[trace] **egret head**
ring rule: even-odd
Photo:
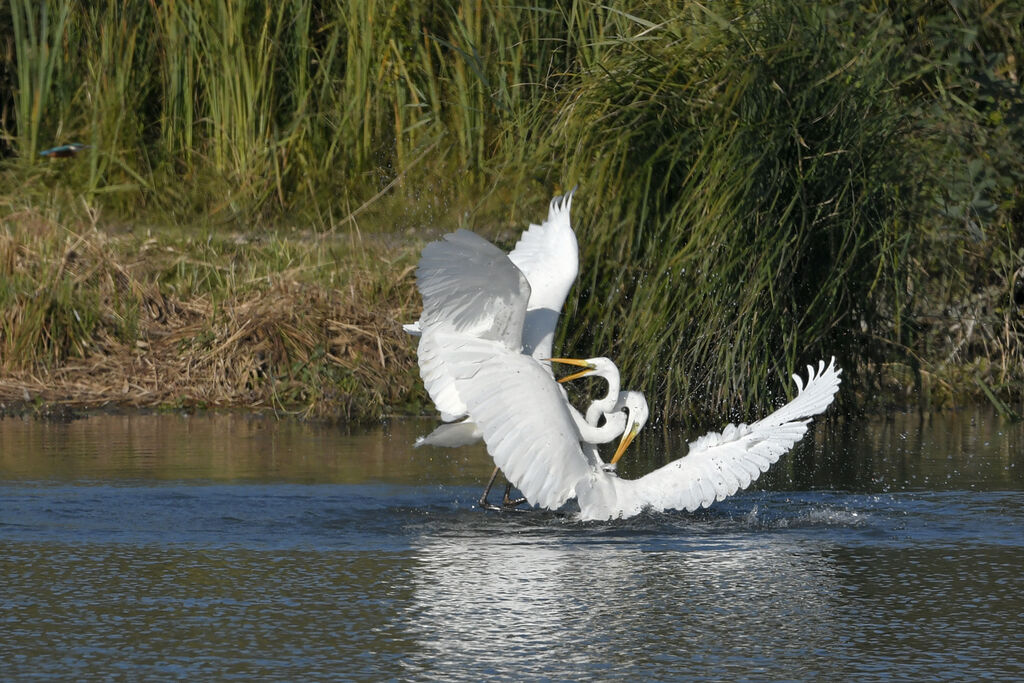
[[[649,409],[644,395],[638,391],[627,391],[620,393],[616,408],[620,407],[627,413],[627,424],[615,453],[610,462],[612,466],[616,464],[630,444],[644,426],[649,416]]]
[[[560,363],[572,365],[583,368],[581,371],[572,374],[558,379],[558,383],[564,383],[594,374],[601,377],[610,377],[613,372],[615,377],[619,376],[617,368],[611,360],[605,357],[595,357],[586,359],[564,358],[550,358],[549,360],[554,363]]]

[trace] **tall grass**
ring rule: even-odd
[[[412,3],[379,0],[319,2],[299,0],[287,2],[133,3],[117,0],[95,3],[32,3],[14,0],[7,15],[0,8],[0,26],[10,23],[14,32],[13,115],[4,126],[9,152],[23,164],[36,164],[39,148],[78,139],[95,143],[88,179],[64,177],[90,193],[133,183],[144,201],[172,210],[231,210],[243,219],[262,211],[271,199],[270,213],[341,196],[355,204],[422,160],[422,150],[438,146],[437,168],[455,170],[469,182],[478,184],[493,161],[492,147],[515,117],[518,105],[543,87],[552,51],[560,42],[550,40],[561,17],[557,11],[469,2]],[[103,165],[119,170],[112,176],[103,175]]]
[[[17,117],[17,144],[22,155],[31,158],[39,149],[41,127],[48,116],[54,93],[54,81],[60,74],[60,68],[63,63],[59,42],[64,34],[72,4],[68,2],[55,3],[53,10],[48,3],[35,3],[22,0],[10,0],[10,16],[13,32],[15,55],[15,72],[17,83],[15,106]]]
[[[884,15],[845,36],[817,10],[789,4],[754,3],[725,16],[702,7],[645,30],[645,41],[623,42],[601,61],[603,74],[577,82],[556,128],[572,153],[564,167],[567,177],[586,177],[582,223],[583,262],[592,265],[584,275],[582,310],[594,323],[569,340],[574,347],[609,350],[644,387],[653,387],[666,417],[701,406],[716,411],[733,408],[743,415],[765,398],[754,388],[777,385],[801,362],[830,351],[843,358],[862,357],[874,346],[860,329],[879,330],[883,300],[897,317],[903,309],[899,293],[910,236],[899,228],[907,216],[901,170],[909,164],[893,67],[900,55],[899,36]]]
[[[376,226],[384,231],[427,222],[430,236],[456,225],[434,225],[430,217],[466,209],[460,222],[506,238],[540,216],[551,193],[580,183],[575,209],[584,269],[570,304],[562,352],[616,357],[630,386],[642,387],[667,420],[725,410],[742,417],[774,399],[800,364],[832,352],[840,356],[849,383],[870,394],[892,379],[940,388],[954,381],[949,367],[1003,402],[1022,394],[1021,320],[1013,288],[1024,279],[1024,90],[1024,7],[992,0],[947,3],[833,2],[818,4],[757,0],[719,2],[558,0],[541,7],[474,0],[331,0],[71,3],[14,1],[0,5],[0,33],[13,35],[12,57],[0,70],[0,175],[48,203],[57,195],[112,216],[150,215],[243,230],[268,223]],[[92,145],[77,160],[40,160],[39,148],[74,140]]]

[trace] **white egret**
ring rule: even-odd
[[[522,351],[548,366],[551,361],[581,365],[590,369],[573,375],[573,379],[591,372],[606,379],[609,384],[608,396],[587,408],[591,419],[586,419],[570,405],[571,415],[583,431],[582,438],[590,444],[606,443],[623,432],[613,432],[620,421],[612,418],[604,425],[610,429],[594,433],[587,426],[597,426],[603,414],[612,412],[619,392],[619,372],[609,359],[550,359],[556,327],[562,306],[578,274],[578,243],[571,225],[570,212],[575,188],[565,195],[554,197],[550,203],[548,217],[541,225],[531,224],[507,257],[526,278],[529,288],[522,334]],[[414,446],[458,447],[478,442],[483,437],[476,424],[467,416],[465,406],[443,364],[437,363],[436,340],[432,333],[423,334],[421,321],[402,326],[409,333],[420,337],[418,357],[424,383],[444,422],[431,433],[416,440]],[[496,467],[479,502],[482,507],[492,507],[486,499],[499,471]],[[472,273],[473,281],[483,283],[491,275],[485,268]],[[467,268],[487,263],[483,260],[456,264],[464,278]],[[508,508],[517,502],[509,499],[507,486],[503,502]],[[587,451],[597,458],[596,447]]]
[[[488,259],[511,262],[525,278],[528,285],[521,335],[521,351],[541,361],[550,371],[550,362],[562,362],[587,368],[567,379],[573,379],[593,373],[608,381],[608,395],[590,406],[587,414],[596,416],[588,420],[569,404],[569,411],[585,442],[592,444],[608,442],[625,431],[625,417],[611,415],[618,392],[618,371],[611,360],[604,358],[549,358],[562,305],[579,271],[579,247],[569,219],[574,188],[564,197],[554,197],[548,209],[548,219],[540,225],[531,224],[507,257],[496,248],[487,258],[473,252],[466,261],[440,263],[429,275],[422,265],[417,274],[421,280],[439,277],[443,288],[450,283],[455,268],[458,277],[477,287],[484,286],[492,273]],[[419,437],[414,444],[454,447],[476,443],[483,435],[467,413],[453,379],[439,359],[435,328],[424,330],[422,315],[419,322],[402,327],[412,334],[420,336],[418,354],[421,374],[425,385],[444,422],[428,435]],[[495,508],[486,501],[500,469],[496,467],[479,500],[481,508]],[[503,506],[515,507],[518,502],[509,499],[510,486],[506,486]],[[602,429],[595,429],[603,414],[609,414]],[[596,447],[587,447],[590,458],[598,458]]]
[[[608,383],[607,394],[602,398],[593,400],[587,410],[585,417],[577,412],[574,407],[570,406],[578,420],[594,427],[598,425],[602,417],[611,417],[612,413],[623,410],[623,406],[616,407],[616,403],[620,401],[620,375],[618,369],[610,359],[602,357],[584,359],[564,358],[545,358],[540,360],[544,362],[568,364],[585,368],[582,370],[556,380],[561,384],[584,377],[600,377]],[[426,445],[445,447],[457,447],[481,441],[482,436],[475,424],[468,418],[464,417],[461,421],[442,424],[429,435],[417,438],[414,447]],[[584,439],[593,443],[605,443],[613,439],[619,433],[609,436],[603,433]],[[416,321],[416,334],[421,334],[420,321]]]
[[[578,274],[578,245],[570,220],[570,211],[575,188],[563,196],[555,196],[550,203],[548,217],[541,225],[531,224],[507,257],[528,280],[530,287],[522,333],[523,352],[543,362],[550,357],[559,314],[570,289]],[[480,440],[481,434],[474,423],[465,417],[465,407],[443,365],[437,363],[436,342],[430,334],[423,336],[421,320],[403,326],[408,333],[419,336],[418,359],[425,386],[444,422],[430,434],[416,440],[415,446],[429,445],[447,447],[467,445]],[[484,281],[489,275],[484,270],[474,275]]]
[[[595,425],[600,413],[611,413],[619,397],[620,389],[620,374],[616,365],[610,359],[602,357],[584,359],[564,358],[549,358],[550,362],[574,365],[583,369],[575,373],[559,378],[558,383],[562,384],[582,378],[594,376],[604,379],[607,384],[607,392],[604,398],[593,400],[587,411],[588,417],[587,421]],[[589,418],[593,415],[594,419]]]
[[[649,414],[648,405],[642,393],[637,391],[623,391],[612,397],[612,404],[606,409],[600,406],[601,401],[595,401],[591,405],[586,419],[577,412],[562,392],[562,404],[567,409],[574,428],[574,433],[580,444],[581,452],[590,467],[614,471],[617,462],[647,421]],[[496,467],[479,501],[480,506],[488,509],[505,510],[516,507],[530,500],[525,497],[511,500],[510,495],[513,480],[506,476],[509,482],[505,490],[502,507],[490,504],[487,499],[500,468]],[[609,463],[605,463],[598,451],[597,445],[610,442],[618,437],[622,437]],[[603,424],[598,423],[604,418]]]
[[[424,383],[455,395],[465,414],[476,426],[496,464],[532,505],[556,510],[575,497],[583,519],[606,519],[636,515],[644,509],[697,509],[745,488],[803,436],[811,417],[825,411],[839,387],[841,370],[833,362],[809,368],[807,384],[794,374],[798,392],[794,400],[753,425],[728,425],[722,433],[711,433],[691,443],[688,454],[637,480],[620,479],[581,445],[589,424],[575,417],[561,387],[554,381],[549,368],[523,350],[530,285],[521,270],[500,250],[473,233],[461,229],[425,247],[416,275],[423,300],[420,352]],[[628,411],[616,459],[636,434],[646,416],[646,402]]]
[[[561,384],[584,377],[595,376],[606,380],[608,387],[605,397],[593,400],[583,417],[570,403],[569,410],[574,420],[580,428],[584,451],[590,460],[603,463],[595,445],[607,442],[624,433],[626,426],[626,414],[622,411],[644,416],[639,420],[640,428],[646,422],[648,411],[646,401],[640,392],[620,392],[620,374],[614,363],[608,358],[598,357],[585,359],[561,358],[544,359],[553,363],[571,364],[584,369],[556,380]],[[482,439],[482,434],[471,418],[467,417],[460,421],[442,424],[426,437],[420,437],[414,442],[415,447],[426,445],[445,447],[457,447],[474,443]],[[506,487],[501,508],[488,502],[490,492],[500,470],[496,466],[479,500],[479,506],[489,509],[510,509],[522,504],[525,499],[510,499],[511,483]],[[612,468],[628,444],[621,444],[612,460]],[[594,430],[600,423],[602,418],[606,421],[602,429]],[[417,321],[417,334],[421,330]]]
[[[551,361],[584,368],[580,372],[560,378],[559,384],[590,376],[601,377],[609,384],[605,397],[592,400],[586,416],[581,415],[563,394],[572,421],[579,432],[584,455],[593,465],[612,469],[646,422],[648,414],[647,401],[639,391],[620,391],[620,378],[618,370],[608,357],[584,358],[547,358]],[[501,469],[497,467],[485,486],[479,501],[480,508],[498,510],[514,508],[526,502],[525,498],[512,500],[509,496],[512,484],[506,486],[502,507],[488,503],[487,499]],[[597,444],[609,442],[618,436],[623,437],[611,458],[610,464],[606,465],[597,450]],[[456,424],[452,427],[468,426],[474,430],[478,438],[483,438],[471,417]],[[628,423],[629,417],[633,420],[632,425]]]

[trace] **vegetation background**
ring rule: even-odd
[[[628,387],[642,388],[662,421],[700,421],[709,415],[746,418],[793,391],[787,376],[808,362],[835,354],[844,368],[847,411],[893,404],[940,408],[982,398],[1009,417],[1024,413],[1024,4],[1018,0],[794,1],[774,0],[547,2],[538,6],[477,0],[257,0],[44,2],[4,0],[0,2],[0,401],[7,411],[113,404],[166,407],[255,406],[325,418],[371,419],[390,413],[429,410],[416,375],[414,346],[399,327],[419,312],[412,269],[424,243],[459,226],[473,229],[509,248],[529,222],[543,219],[550,197],[579,183],[573,216],[581,246],[582,275],[568,302],[560,342],[562,355],[608,355],[618,362]],[[88,145],[74,157],[51,159],[39,152],[70,141]]]

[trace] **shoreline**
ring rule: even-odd
[[[415,343],[400,327],[420,314],[413,270],[429,233],[351,235],[275,232],[224,235],[176,226],[161,229],[62,222],[37,212],[27,212],[0,231],[0,273],[7,285],[0,321],[0,415],[29,415],[45,419],[70,419],[94,411],[172,411],[239,410],[331,423],[366,424],[393,416],[434,415],[433,409],[419,379]],[[1008,419],[1019,419],[1024,409],[1011,369],[978,354],[952,357],[941,346],[933,359],[907,354],[848,369],[839,408],[848,415],[883,413],[890,409],[941,411],[988,403]],[[770,405],[723,412],[698,396],[666,413],[664,424],[714,424],[723,416],[732,421],[745,419]],[[499,243],[516,233],[498,226]],[[944,332],[937,324],[929,334],[939,338]],[[592,393],[584,384],[577,391]]]

